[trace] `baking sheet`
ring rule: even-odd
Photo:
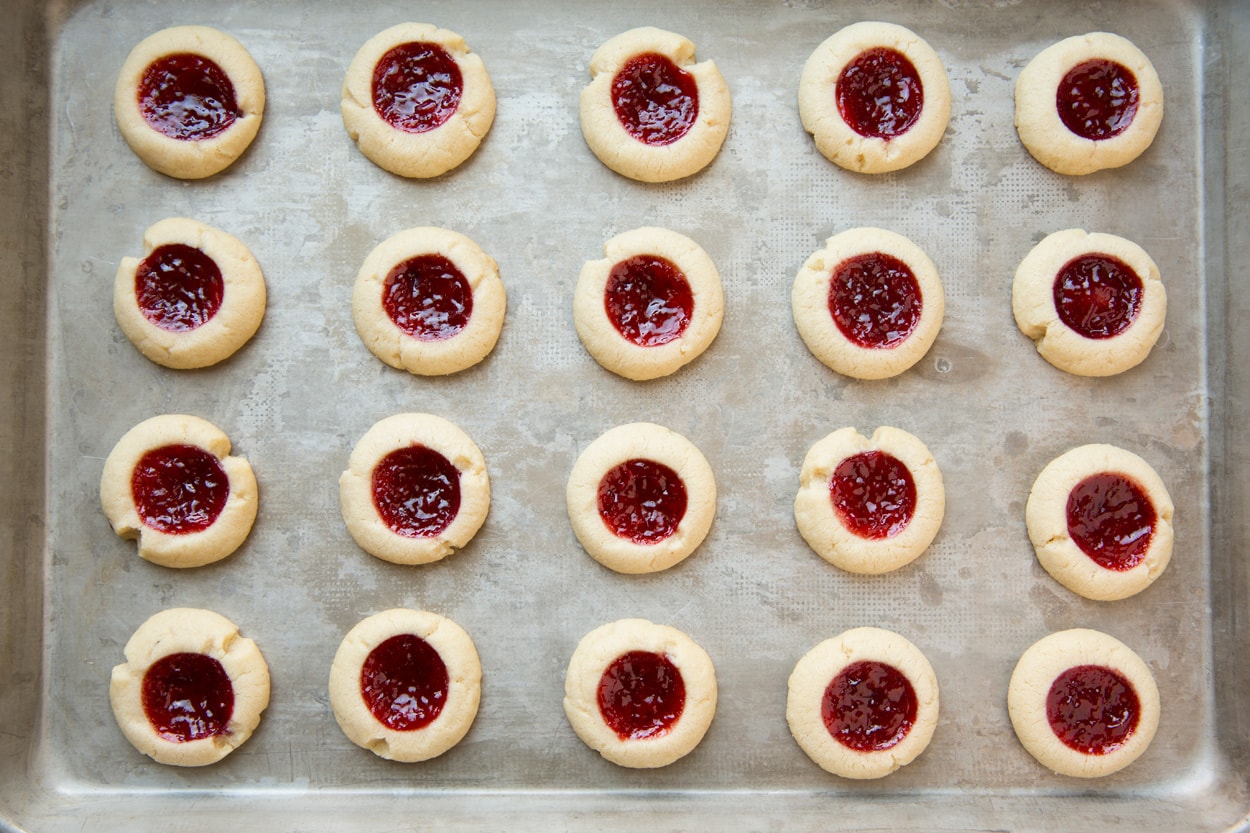
[[[34,829],[202,829],[205,818],[244,829],[591,828],[641,821],[657,829],[768,829],[779,818],[799,829],[1089,829],[1225,829],[1246,813],[1244,718],[1231,699],[1238,611],[1235,533],[1210,500],[1238,501],[1236,429],[1223,416],[1240,389],[1222,359],[1245,338],[1224,328],[1223,236],[1240,208],[1228,209],[1210,109],[1228,106],[1215,67],[1229,14],[1240,26],[1246,10],[1179,3],[695,3],[451,2],[371,4],[367,13],[333,4],[98,1],[47,11],[50,119],[45,330],[29,376],[46,393],[45,500],[40,535],[42,606],[19,630],[40,643],[40,675],[11,683],[37,692],[38,721],[11,725],[7,824]],[[219,765],[191,771],[156,766],[126,745],[107,707],[107,675],[133,630],[151,613],[169,606],[207,607],[228,616],[259,644],[272,669],[273,699],[254,738]],[[97,505],[100,469],[115,440],[142,418],[169,411],[197,414],[223,427],[257,471],[261,511],[247,545],[217,566],[176,572],[145,563],[111,533]],[[351,745],[336,728],[325,692],[330,661],[342,635],[363,616],[391,606],[425,607],[453,618],[472,634],[484,663],[483,706],[467,739],[443,757],[417,766],[389,763]],[[403,19],[424,19],[460,32],[486,61],[500,103],[494,127],[477,154],[456,172],[430,182],[401,181],[370,164],[345,136],[336,106],[343,72],[361,42]],[[715,164],[688,181],[650,187],[611,174],[584,147],[575,107],[593,49],[613,33],[648,23],[686,33],[725,73],[735,102],[731,132]],[[954,98],[948,134],[930,158],[899,174],[859,177],[825,162],[799,124],[794,100],[802,61],[828,33],[860,19],[889,19],[919,31],[945,60]],[[1037,567],[1023,525],[1023,506],[1034,475],[1055,455],[1084,442],[1112,442],[1142,455],[1157,468],[1176,500],[1176,549],[1170,569],[1150,591],[1120,603],[1094,603],[1071,595]],[[269,93],[265,121],[251,150],[223,176],[185,184],[148,171],[126,147],[111,119],[112,82],[128,48],[155,29],[195,21],[236,35],[260,63]],[[917,644],[936,667],[943,710],[931,747],[913,764],[884,780],[859,784],[824,774],[790,740],[784,717],[785,681],[795,661],[818,641],[858,624],[891,628]],[[420,379],[384,366],[361,345],[350,319],[350,290],[357,268],[373,245],[404,227],[430,224],[465,232],[498,260],[510,303],[501,341],[482,366],[446,379]],[[687,630],[715,661],[721,694],[715,723],[695,753],[658,772],[620,770],[578,742],[562,713],[563,672],[576,641],[597,624],[637,615]],[[945,325],[929,356],[901,378],[868,384],[833,375],[806,351],[790,319],[789,286],[802,261],[832,233],[866,224],[907,234],[935,260],[948,294]],[[458,422],[485,451],[494,491],[490,518],[470,547],[437,565],[404,569],[358,550],[339,519],[337,481],[353,444],[375,420],[402,411],[430,411]],[[1044,363],[1010,317],[1010,283],[1017,261],[1046,233],[1075,225],[1136,240],[1158,262],[1170,295],[1166,330],[1140,368],[1103,381],[1068,377]],[[1049,631],[1081,625],[1123,639],[1152,666],[1163,700],[1163,720],[1151,750],[1128,770],[1091,784],[1046,774],[1015,741],[1005,710],[1006,684],[1019,653]],[[571,294],[582,261],[600,257],[607,237],[642,224],[665,225],[696,239],[719,265],[727,299],[723,331],[704,357],[667,380],[632,384],[604,371],[583,351],[572,327]],[[718,514],[708,541],[684,564],[655,576],[616,576],[579,549],[564,514],[563,484],[578,452],[609,427],[638,419],[663,423],[696,442],[718,475]],[[190,216],[238,235],[259,258],[270,290],[266,319],[255,339],[229,362],[207,371],[173,372],[146,362],[119,332],[111,312],[111,281],[120,257],[138,254],[144,227],[168,215]],[[791,507],[803,455],[814,441],[847,424],[866,432],[887,423],[917,434],[935,454],[947,484],[947,517],[931,550],[903,571],[872,578],[841,573],[813,555],[794,529]],[[1168,114],[1152,149],[1129,168],[1078,179],[1050,174],[1021,149],[1012,126],[1013,79],[1030,56],[1062,36],[1100,29],[1123,33],[1150,55],[1166,88]]]

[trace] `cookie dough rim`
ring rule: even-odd
[[[418,565],[438,561],[467,545],[480,529],[488,514],[490,502],[490,481],[482,451],[465,431],[447,419],[426,413],[401,413],[377,421],[358,441],[350,454],[348,467],[340,477],[340,505],[344,523],[355,542],[372,556],[395,564]],[[445,529],[435,536],[410,538],[392,531],[379,515],[372,497],[372,473],[381,459],[391,452],[417,443],[438,452],[460,471],[461,506],[457,515]]]
[[[615,235],[604,243],[605,258],[585,262],[580,272],[573,299],[575,328],[585,349],[605,369],[634,381],[645,381],[671,375],[703,354],[719,334],[724,312],[724,294],[719,272],[708,253],[691,238],[665,228],[645,226]],[[690,287],[694,305],[690,321],[680,337],[665,344],[648,347],[636,345],[621,335],[608,316],[605,305],[606,286],[612,269],[620,262],[641,255],[658,256],[670,261],[683,273]]]
[[[811,549],[830,564],[849,572],[876,575],[900,569],[915,560],[927,550],[939,531],[944,516],[945,498],[943,478],[935,459],[923,442],[907,431],[883,425],[866,438],[853,427],[838,429],[815,443],[806,454],[800,473],[800,487],[795,497],[794,514],[798,530]],[[878,450],[891,455],[908,467],[916,488],[916,509],[908,525],[897,535],[882,539],[864,539],[847,528],[832,505],[829,484],[835,468],[847,457],[870,450]]]
[[[852,628],[818,644],[797,662],[789,678],[786,711],[787,723],[796,742],[812,761],[831,774],[853,779],[873,779],[883,777],[914,761],[929,745],[938,722],[939,698],[937,678],[929,661],[918,647],[897,633],[874,627]],[[835,739],[824,724],[821,706],[825,691],[838,674],[849,665],[862,661],[877,661],[890,665],[907,677],[917,697],[917,716],[911,728],[901,741],[889,749],[867,752],[850,749]]]
[[[466,630],[451,619],[429,611],[403,608],[393,608],[369,616],[357,623],[342,639],[333,659],[329,677],[328,693],[335,720],[344,734],[352,743],[385,759],[408,763],[429,760],[450,750],[464,738],[474,723],[480,703],[482,670],[476,647]],[[447,670],[449,692],[440,714],[423,728],[408,731],[397,731],[382,724],[367,707],[361,692],[360,677],[364,662],[372,651],[388,638],[411,633],[421,638],[437,651]]]
[[[258,510],[258,486],[253,470],[244,456],[230,456],[231,442],[227,434],[215,425],[199,417],[181,414],[166,414],[149,418],[135,425],[119,439],[105,460],[100,483],[100,499],[104,513],[115,533],[125,540],[138,540],[138,555],[148,561],[170,568],[200,567],[224,559],[238,550],[250,534]],[[165,446],[181,444],[196,446],[214,455],[227,477],[229,492],[225,506],[215,520],[205,530],[182,534],[166,533],[147,526],[140,517],[131,486],[133,471],[145,453]]]
[[[846,26],[818,45],[808,58],[801,73],[798,99],[801,122],[823,156],[843,168],[857,173],[876,174],[898,171],[917,163],[937,147],[945,133],[950,118],[951,98],[949,80],[941,58],[926,41],[910,29],[891,23],[864,21]],[[845,67],[865,51],[881,47],[890,48],[904,55],[914,66],[920,78],[924,97],[922,111],[916,123],[904,133],[889,139],[861,135],[848,125],[839,111],[836,99],[836,84]]]
[[[675,627],[657,624],[645,619],[629,618],[601,625],[584,635],[571,656],[565,678],[564,710],[571,726],[582,742],[612,763],[629,768],[656,768],[670,765],[694,751],[705,736],[715,715],[717,700],[717,686],[714,666],[708,653],[687,634]],[[604,721],[598,707],[598,684],[609,664],[630,651],[647,651],[663,655],[676,666],[682,676],[686,697],[682,713],[666,735],[640,740],[622,740]]]
[[[663,426],[652,423],[629,423],[612,428],[591,442],[579,455],[570,473],[566,489],[566,506],[571,526],[581,546],[598,563],[618,573],[641,574],[657,572],[670,568],[690,556],[706,539],[716,512],[717,490],[714,474],[705,456],[688,438]],[[605,524],[598,510],[598,487],[604,476],[614,467],[631,459],[646,459],[666,465],[679,475],[687,491],[687,509],[673,534],[654,544],[644,545],[616,536]]]
[[[1015,84],[1015,125],[1022,144],[1037,161],[1058,174],[1079,176],[1127,165],[1144,153],[1152,143],[1162,122],[1164,105],[1162,84],[1150,60],[1135,44],[1120,35],[1104,32],[1092,32],[1066,38],[1042,50],[1020,71]],[[1059,84],[1070,70],[1083,62],[1102,58],[1118,63],[1133,72],[1139,87],[1138,110],[1129,126],[1116,136],[1099,140],[1086,139],[1071,132],[1059,117],[1056,95]]]
[[[147,36],[132,49],[123,63],[114,87],[114,119],[125,141],[144,163],[161,174],[180,179],[202,179],[223,171],[241,157],[258,133],[265,107],[265,87],[260,69],[246,48],[234,37],[213,27],[192,25],[166,28]],[[151,63],[163,57],[183,53],[197,54],[212,60],[228,77],[233,87],[240,114],[230,126],[216,136],[203,140],[181,140],[168,137],[149,125],[139,107],[138,90],[143,74]]]
[[[1131,240],[1112,234],[1073,228],[1051,233],[1035,245],[1019,264],[1013,280],[1012,295],[1013,315],[1021,332],[1035,342],[1038,352],[1054,367],[1074,375],[1097,377],[1116,375],[1139,365],[1150,355],[1162,332],[1166,319],[1167,296],[1157,265],[1143,248]],[[1054,303],[1053,288],[1059,270],[1075,258],[1092,254],[1112,255],[1133,269],[1142,282],[1143,292],[1138,316],[1123,332],[1109,338],[1091,339],[1080,335],[1061,320]]]
[[[172,608],[154,614],[133,633],[123,649],[126,661],[112,668],[109,690],[110,705],[118,725],[128,742],[140,752],[161,764],[190,767],[204,766],[220,760],[247,741],[259,724],[263,712],[269,703],[270,685],[268,666],[255,642],[240,635],[237,626],[223,616],[212,611],[192,608]],[[142,705],[142,683],[150,666],[164,657],[183,652],[205,654],[219,661],[231,680],[234,696],[234,703],[226,734],[184,742],[174,742],[160,736],[148,721]]]
[[[944,289],[935,264],[919,246],[902,234],[875,227],[857,227],[830,236],[823,247],[809,256],[797,274],[791,290],[792,315],[801,338],[814,356],[832,370],[843,375],[863,380],[877,380],[900,375],[921,360],[931,348],[942,326],[945,306]],[[914,330],[903,342],[888,348],[864,348],[851,341],[839,329],[829,309],[829,294],[833,270],[848,259],[870,253],[887,254],[905,263],[915,276],[921,295],[921,315]]]
[[[1012,726],[1022,746],[1041,764],[1057,774],[1083,778],[1104,777],[1127,767],[1145,752],[1156,733],[1161,709],[1159,693],[1152,673],[1142,658],[1121,641],[1100,631],[1077,628],[1053,633],[1037,641],[1022,654],[1014,669],[1008,686],[1007,705]],[[1046,701],[1050,686],[1058,675],[1069,668],[1086,664],[1108,667],[1124,676],[1134,686],[1141,710],[1137,728],[1127,742],[1117,750],[1101,755],[1086,755],[1063,744],[1050,728],[1046,713]]]
[[[402,230],[380,243],[367,255],[358,272],[352,291],[352,314],[357,333],[370,352],[387,365],[420,376],[449,375],[472,367],[484,360],[494,349],[502,332],[507,306],[506,291],[496,262],[473,240],[464,234],[440,227],[424,226]],[[466,327],[448,339],[425,341],[409,335],[390,318],[383,305],[386,278],[392,269],[407,260],[423,255],[440,255],[448,259],[461,273],[472,290],[473,308]]]
[[[367,40],[356,53],[348,67],[341,90],[340,113],[346,131],[365,157],[382,169],[402,177],[423,179],[437,177],[460,166],[474,154],[492,127],[496,110],[496,97],[490,77],[480,56],[470,50],[464,38],[455,32],[424,23],[408,22],[388,27]],[[419,133],[411,133],[393,127],[378,114],[373,104],[372,79],[377,64],[391,49],[408,43],[433,43],[443,48],[456,61],[462,77],[461,99],[455,112],[438,127]]]
[[[1164,572],[1172,555],[1174,536],[1172,522],[1174,506],[1166,486],[1150,464],[1136,454],[1110,444],[1088,444],[1071,449],[1048,463],[1034,481],[1026,505],[1026,528],[1040,564],[1055,580],[1075,593],[1091,600],[1107,601],[1124,599],[1143,591]],[[1066,506],[1071,490],[1087,477],[1103,472],[1123,474],[1144,490],[1156,513],[1156,520],[1149,545],[1141,561],[1129,570],[1119,571],[1104,568],[1084,553],[1072,539],[1067,527]]]
[[[591,82],[581,91],[579,102],[580,127],[586,144],[604,165],[618,174],[637,181],[652,183],[668,182],[692,176],[707,167],[717,156],[727,135],[732,113],[732,99],[727,83],[713,60],[694,62],[695,45],[682,35],[654,27],[638,27],[613,36],[597,48],[590,60]],[[666,145],[652,146],[635,139],[621,124],[615,113],[611,97],[611,83],[627,61],[636,56],[649,53],[660,54],[691,75],[697,86],[699,101],[695,122],[682,137]]]

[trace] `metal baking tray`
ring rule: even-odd
[[[41,831],[512,830],[1245,830],[1250,809],[1249,516],[1250,304],[1242,288],[1250,252],[1246,151],[1250,108],[1240,76],[1250,54],[1250,8],[1236,0],[849,2],[510,0],[344,3],[298,0],[8,0],[0,33],[0,345],[0,391],[0,829]],[[221,764],[193,771],[155,765],[126,745],[107,706],[107,678],[131,632],[151,613],[168,606],[203,606],[226,614],[260,645],[272,669],[272,702],[255,737]],[[351,745],[336,727],[325,694],[330,661],[342,635],[365,614],[399,605],[429,608],[456,619],[476,639],[485,671],[482,709],[467,739],[443,757],[417,766],[389,763]],[[190,412],[221,425],[258,472],[260,518],[244,549],[215,566],[179,572],[144,563],[110,531],[97,503],[101,463],[119,436],[143,417]],[[484,58],[499,96],[498,119],[479,152],[457,171],[430,182],[403,181],[374,167],[350,143],[338,117],[339,86],[355,49],[376,31],[411,18],[458,30]],[[592,50],[610,35],[646,23],[685,33],[723,69],[734,99],[733,125],[717,161],[693,179],[650,187],[610,174],[584,146],[576,107]],[[129,47],[159,27],[209,23],[240,38],[263,68],[269,104],[257,142],[234,168],[206,182],[179,182],[148,171],[126,147],[111,118],[111,86]],[[872,178],[841,171],[820,157],[796,116],[798,71],[813,47],[842,25],[872,18],[904,23],[928,39],[947,65],[955,103],[945,140],[921,164]],[[1024,531],[1023,506],[1035,473],[1064,449],[1101,440],[1139,452],[1159,470],[1177,503],[1176,556],[1155,587],[1122,603],[1085,602],[1038,568]],[[502,339],[483,365],[449,378],[423,380],[381,365],[359,342],[350,319],[350,284],[367,251],[396,230],[428,223],[466,232],[499,261],[510,304]],[[887,626],[918,644],[937,669],[942,715],[928,752],[892,777],[862,784],[825,775],[790,740],[784,717],[786,679],[796,660],[820,639],[857,625]],[[606,763],[576,740],[561,711],[564,668],[577,639],[597,625],[624,616],[642,616],[687,630],[715,660],[721,699],[710,733],[692,755],[660,771],[630,771]],[[930,355],[901,378],[865,384],[831,374],[805,350],[790,319],[789,286],[802,261],[832,232],[874,224],[911,236],[937,263],[948,295],[945,325]],[[437,565],[401,569],[356,548],[339,520],[337,480],[353,444],[375,420],[403,410],[435,412],[462,425],[485,451],[495,496],[489,520],[471,546]],[[1147,362],[1102,381],[1070,377],[1046,365],[1012,323],[1009,286],[1017,262],[1043,234],[1075,225],[1137,240],[1158,261],[1170,296],[1166,330]],[[596,366],[572,329],[571,294],[580,267],[613,233],[645,224],[666,225],[699,241],[721,269],[727,304],[723,332],[702,359],[666,380],[629,384]],[[676,569],[646,577],[611,574],[579,550],[564,513],[563,484],[577,452],[607,428],[636,419],[660,422],[690,437],[713,463],[720,489],[717,519],[703,548]],[[834,428],[885,424],[911,430],[933,450],[948,484],[947,518],[931,550],[907,568],[878,578],[845,575],[814,556],[795,531],[791,506],[805,449]],[[1149,753],[1123,772],[1091,783],[1048,774],[1019,747],[1005,713],[1006,684],[1019,653],[1049,631],[1093,626],[1127,641],[1151,666],[1161,689],[1163,720]],[[170,214],[194,217],[234,233],[252,248],[267,275],[270,307],[258,336],[228,363],[202,372],[173,372],[146,362],[122,336],[111,314],[111,281],[119,258],[138,253],[144,228]],[[1167,114],[1154,146],[1130,167],[1076,179],[1050,174],[1023,151],[1012,127],[1013,79],[1030,56],[1059,38],[1098,29],[1125,34],[1151,57],[1166,87]]]

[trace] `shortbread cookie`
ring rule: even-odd
[[[690,555],[705,539],[715,514],[717,493],[713,473],[705,457],[688,439],[664,427],[649,423],[634,423],[613,428],[591,443],[579,456],[569,476],[565,499],[573,531],[589,555],[603,565],[620,573],[648,573],[667,569]]]
[[[1160,698],[1153,676],[1145,662],[1125,644],[1107,634],[1085,628],[1055,632],[1032,645],[1020,658],[1010,679],[1007,701],[1011,722],[1023,747],[1043,765],[1058,774],[1087,778],[1106,776],[1127,766],[1146,751],[1156,732],[1160,714]]]
[[[342,89],[341,114],[346,130],[365,156],[384,170],[409,178],[431,178],[458,167],[473,154],[493,124],[497,100],[482,58],[470,51],[464,39],[456,33],[424,23],[403,23],[386,29],[368,40],[359,50],[350,64]]]
[[[601,626],[584,636],[572,655],[566,675],[564,709],[572,727],[582,741],[612,763],[631,768],[653,768],[666,766],[690,753],[701,742],[713,719],[718,697],[713,663],[707,653],[682,631],[641,619],[625,619]]]
[[[490,506],[490,484],[482,452],[466,433],[448,420],[428,414],[407,413],[385,418],[370,428],[352,450],[348,468],[340,477],[340,498],[343,517],[349,532],[362,549],[381,559],[400,564],[422,564],[440,560],[468,543],[482,526]]]
[[[920,440],[903,430],[881,426],[867,439],[851,427],[835,431],[812,446],[803,462],[794,508],[797,529],[812,549],[825,560],[848,572],[878,574],[901,568],[922,554],[935,537],[943,519],[945,503],[943,480],[935,459]]]
[[[800,335],[809,349],[826,366],[843,375],[869,380],[895,376],[910,368],[926,354],[937,337],[944,315],[944,291],[935,265],[919,247],[900,234],[877,228],[854,228],[828,238],[825,247],[813,253],[798,272],[791,291],[792,313]]]
[[[419,227],[402,231],[377,246],[367,257],[357,276],[352,297],[353,316],[358,333],[367,347],[386,364],[419,375],[446,375],[478,364],[494,347],[502,330],[506,309],[506,294],[496,263],[470,237],[437,227]]]
[[[1173,503],[1162,480],[1144,459],[1128,451],[1111,445],[1095,444],[1076,447],[1050,462],[1035,480],[1026,507],[1026,523],[1038,560],[1051,576],[1077,594],[1096,600],[1121,600],[1141,591],[1161,575],[1169,563],[1173,546]]]
[[[917,647],[895,632],[862,626],[821,642],[798,661],[789,679],[786,715],[790,730],[802,750],[825,771],[847,778],[870,779],[882,777],[911,762],[926,749],[938,721],[939,700],[937,679],[929,662]]]
[[[265,313],[267,293],[262,270],[248,248],[234,236],[200,222],[184,218],[167,218],[149,227],[143,235],[144,258],[123,257],[114,280],[114,314],[123,332],[141,353],[158,364],[175,369],[193,369],[213,365],[231,356],[257,332]]]
[[[603,367],[630,380],[647,380],[669,375],[700,356],[717,336],[723,320],[724,299],[719,272],[706,252],[688,237],[663,228],[644,227],[617,235],[604,243],[606,258],[585,263],[574,292],[574,323],[584,347]]]
[[[1020,331],[1035,341],[1040,355],[1057,368],[1079,376],[1109,376],[1128,370],[1145,360],[1162,332],[1166,315],[1167,297],[1156,264],[1138,244],[1114,235],[1069,229],[1051,234],[1038,243],[1020,263],[1013,282],[1012,297],[1013,312]]]
[[[703,169],[715,158],[727,134],[732,109],[730,91],[714,61],[694,63],[695,45],[683,36],[650,26],[627,31],[604,42],[590,58],[591,82],[580,94],[581,131],[592,152],[610,169],[628,178],[646,182],[665,182],[685,178]]]
[[[329,678],[329,696],[335,719],[348,739],[384,759],[406,762],[429,760],[454,747],[468,733],[479,708],[482,670],[473,641],[457,623],[435,613],[406,609],[390,609],[361,620],[344,638],[335,654]]]
[[[265,105],[265,90],[260,70],[246,49],[233,37],[206,26],[180,26],[157,31],[136,45],[124,62],[116,82],[114,96],[115,119],[124,139],[145,164],[159,172],[180,179],[201,179],[226,169],[246,150],[258,132]]]
[[[146,560],[169,567],[195,567],[218,561],[235,552],[248,536],[256,517],[258,502],[257,481],[246,459],[229,455],[231,444],[227,435],[211,423],[192,415],[162,415],[140,422],[119,440],[105,460],[100,489],[102,508],[114,531],[124,539],[138,539],[138,554]]]
[[[250,738],[269,702],[270,686],[268,666],[253,640],[240,636],[237,627],[226,618],[209,610],[178,608],[156,613],[137,629],[124,647],[126,662],[112,669],[109,693],[113,713],[126,739],[138,750],[163,765],[202,766],[219,761]]]
[[[1129,164],[1151,145],[1163,117],[1163,88],[1149,59],[1130,41],[1113,33],[1097,32],[1067,38],[1043,50],[1019,73],[1015,90],[1015,123],[1022,143],[1037,160],[1055,172],[1068,175],[1081,175]]]
[[[799,111],[804,128],[813,135],[818,149],[827,159],[848,170],[873,174],[894,171],[910,166],[927,155],[940,142],[949,121],[951,98],[946,70],[936,52],[914,32],[892,23],[860,22],[845,27],[820,44],[806,61],[799,84]]]

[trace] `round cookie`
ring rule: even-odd
[[[1163,117],[1163,88],[1150,61],[1132,42],[1115,34],[1096,32],[1065,39],[1041,51],[1018,75],[1015,90],[1015,124],[1022,143],[1034,158],[1055,172],[1067,175],[1081,175],[1129,164],[1151,145]]]
[[[436,757],[455,746],[469,731],[479,708],[482,670],[473,641],[457,623],[432,612],[393,608],[363,619],[346,634],[335,655],[329,677],[329,698],[336,721],[349,740],[383,758],[403,762],[421,761]]]
[[[234,236],[201,222],[184,218],[167,218],[149,227],[143,235],[143,258],[126,257],[121,260],[114,281],[113,303],[115,316],[124,334],[144,356],[160,365],[175,369],[192,369],[210,366],[230,357],[256,333],[265,314],[267,295],[262,270],[249,249]]]
[[[605,258],[584,264],[574,294],[574,322],[580,339],[591,356],[606,369],[632,380],[647,380],[670,375],[702,354],[718,334],[723,319],[724,299],[720,276],[709,255],[690,238],[664,228],[644,227],[616,235],[604,244]]]
[[[872,174],[902,170],[923,158],[940,142],[949,121],[951,98],[946,70],[936,52],[914,32],[895,24],[868,21],[848,25],[821,43],[806,61],[799,82],[799,108],[802,125],[814,138],[818,149],[827,159],[848,170]]]
[[[1049,234],[1030,251],[1017,268],[1012,289],[1013,314],[1021,332],[1035,341],[1039,352],[1050,364],[1073,375],[1102,377],[1121,373],[1143,362],[1159,338],[1165,323],[1167,300],[1157,265],[1139,245],[1114,235],[1069,229]]]
[[[490,505],[490,484],[483,454],[470,437],[452,422],[430,414],[404,413],[383,419],[371,427],[352,449],[347,470],[340,477],[340,499],[343,518],[350,534],[361,548],[380,559],[399,564],[422,564],[440,560],[468,543],[483,524]]]
[[[472,155],[492,126],[497,100],[482,58],[470,51],[464,39],[456,33],[424,23],[404,23],[390,27],[366,41],[351,62],[342,88],[341,115],[348,134],[367,158],[386,171],[409,178],[433,178],[457,167]]]
[[[786,715],[791,733],[804,752],[827,772],[847,778],[870,779],[882,777],[913,761],[928,746],[937,723],[939,708],[938,684],[934,671],[921,651],[902,636],[880,628],[860,627],[821,642],[798,661],[789,679]]]
[[[127,662],[113,667],[108,695],[117,722],[127,740],[142,753],[163,764],[179,766],[202,766],[221,760],[252,736],[269,701],[270,687],[268,667],[255,642],[238,634],[238,628],[223,616],[205,609],[175,608],[156,613],[136,630],[123,649]]]
[[[827,239],[825,247],[813,253],[798,272],[791,290],[792,312],[798,332],[811,352],[830,369],[853,378],[872,380],[893,377],[909,369],[927,353],[939,332],[944,315],[944,291],[935,265],[917,245],[899,234],[882,229],[866,227],[847,230]]]
[[[585,551],[604,566],[621,573],[636,574],[665,570],[686,558],[704,541],[716,511],[716,486],[712,470],[703,454],[687,438],[657,424],[633,423],[611,429],[586,447],[573,466],[566,489],[566,503],[572,528]]]
[[[1087,629],[1074,629],[1053,633],[1032,645],[1020,658],[1010,679],[1007,700],[1009,715],[1018,738],[1027,751],[1043,765],[1058,774],[1087,778],[1107,776],[1129,765],[1147,749],[1156,732],[1160,714],[1160,695],[1147,664],[1125,644],[1104,633]]]
[[[728,130],[732,107],[728,85],[713,61],[694,62],[695,45],[682,35],[652,27],[629,29],[605,42],[594,52],[590,63],[591,81],[579,97],[581,130],[588,146],[604,165],[622,175],[642,182],[668,182],[693,175],[708,165],[719,152]]]
[[[152,33],[133,48],[122,65],[114,90],[114,115],[126,144],[152,169],[175,178],[194,179],[206,178],[227,168],[247,149],[259,130],[265,105],[265,89],[260,70],[246,49],[233,37],[206,26],[179,26]]]
[[[803,462],[794,508],[797,529],[811,548],[826,561],[851,573],[878,574],[901,568],[922,554],[935,537],[943,519],[945,503],[943,479],[937,463],[921,441],[903,430],[882,426],[868,439],[849,427],[831,433],[811,447]]]
[[[231,444],[227,435],[214,425],[198,417],[183,415],[163,415],[150,418],[133,427],[117,442],[104,462],[100,488],[102,508],[113,530],[124,539],[138,539],[138,554],[144,559],[164,566],[178,568],[202,566],[222,559],[236,551],[246,539],[255,521],[258,504],[257,481],[246,459],[229,455]]]
[[[386,364],[419,375],[447,375],[478,364],[492,351],[501,333],[506,311],[506,294],[496,263],[470,237],[438,227],[417,227],[398,232],[373,249],[358,272],[352,295],[352,312],[357,331],[367,348]]]
[[[716,710],[717,690],[714,667],[708,654],[683,631],[641,619],[624,619],[598,627],[584,636],[571,657],[565,680],[564,710],[572,727],[582,741],[612,763],[628,768],[655,768],[669,765],[693,751],[707,732]]]
[[[1026,526],[1041,566],[1055,579],[1078,595],[1097,600],[1119,600],[1146,589],[1167,567],[1173,550],[1173,503],[1163,481],[1143,458],[1112,445],[1093,444],[1077,447],[1052,460],[1035,480],[1026,505]]]

